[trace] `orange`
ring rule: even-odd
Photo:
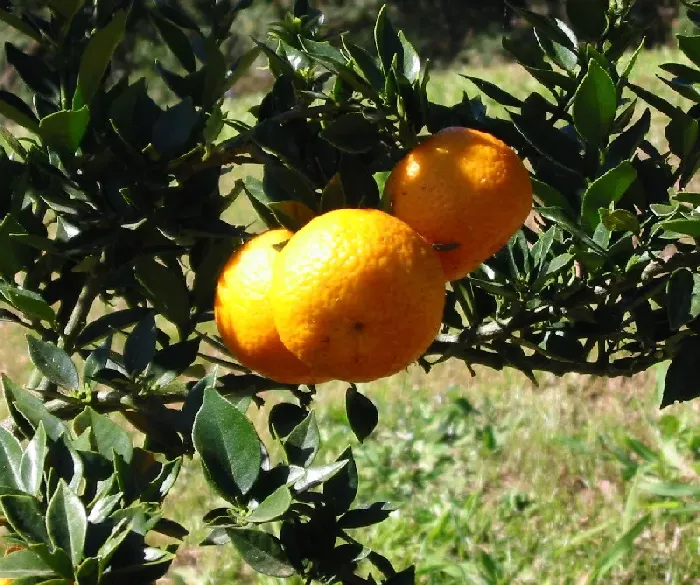
[[[431,243],[438,244],[437,249],[447,280],[456,280],[465,276],[505,245],[515,232],[522,226],[532,207],[532,187],[528,171],[514,151],[506,144],[492,135],[468,128],[454,127],[442,130],[415,147],[394,167],[386,184],[387,195],[391,198],[393,214],[404,221]]]
[[[244,366],[278,382],[295,384],[320,382],[329,379],[315,373],[285,348],[281,341],[274,323],[269,298],[269,292],[272,279],[274,259],[279,253],[273,246],[290,239],[294,233],[285,229],[274,229],[258,235],[236,250],[229,259],[221,272],[216,286],[215,307],[215,321],[222,340],[234,357]]]
[[[438,258],[431,246],[405,223],[377,209],[338,209],[316,217],[295,234],[278,256],[271,292],[274,319],[283,344],[303,362],[338,379],[353,382],[365,382],[393,374],[406,367],[424,353],[440,328],[445,297],[444,278]]]

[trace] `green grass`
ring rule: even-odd
[[[601,577],[600,583],[679,585],[695,582],[700,571],[698,515],[683,511],[693,499],[656,497],[644,489],[650,480],[697,485],[700,467],[700,405],[689,404],[657,410],[656,370],[630,379],[603,380],[574,375],[557,378],[543,374],[537,388],[519,374],[478,369],[474,379],[460,363],[447,362],[426,376],[416,368],[393,378],[365,385],[363,391],[375,401],[381,414],[379,430],[362,446],[353,437],[344,414],[343,385],[330,384],[319,393],[317,412],[325,447],[318,459],[328,462],[352,444],[361,473],[360,504],[387,498],[400,507],[384,524],[356,535],[367,545],[387,555],[398,566],[417,563],[420,583],[434,585],[491,584],[588,584],[617,540],[648,512],[650,520],[630,549]],[[204,550],[196,545],[206,534],[200,517],[219,502],[205,484],[195,460],[187,464],[167,503],[166,513],[192,530],[168,578],[174,583],[217,585],[227,583],[271,585],[282,581],[254,575],[229,547]],[[460,100],[463,90],[474,96],[474,87],[457,73],[483,76],[521,97],[537,87],[524,71],[510,64],[491,68],[441,72],[433,74],[432,98],[447,104]],[[7,324],[0,324],[0,369],[18,381],[25,382],[30,372],[23,332]],[[658,64],[680,58],[677,52],[661,51],[642,55],[634,75],[634,82],[681,103],[656,77]],[[251,215],[243,199],[236,204],[232,217],[244,224]],[[242,112],[259,98],[251,95],[230,106],[233,114]],[[223,176],[222,188],[229,188],[233,179],[258,170],[247,168]],[[663,141],[663,117],[655,117],[653,141]],[[251,411],[251,416],[262,426],[264,413]]]

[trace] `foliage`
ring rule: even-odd
[[[111,0],[52,0],[46,10],[1,2],[0,19],[41,44],[46,53],[39,59],[8,43],[5,54],[33,95],[32,105],[6,91],[0,92],[0,112],[26,135],[1,127],[6,150],[0,153],[1,317],[26,327],[35,376],[24,386],[3,378],[11,432],[3,432],[3,514],[20,549],[0,560],[0,576],[52,582],[105,583],[127,573],[134,583],[150,583],[166,571],[176,546],[146,547],[144,537],[152,529],[180,539],[185,530],[159,516],[159,504],[175,480],[182,456],[199,455],[204,476],[227,504],[204,516],[212,530],[204,545],[231,544],[256,571],[283,578],[295,574],[324,583],[414,583],[414,566],[399,570],[355,539],[354,530],[384,521],[394,508],[385,500],[354,507],[359,472],[351,449],[337,453],[333,464],[315,465],[321,436],[312,405],[315,387],[281,386],[257,376],[224,357],[222,343],[210,334],[214,277],[233,247],[248,236],[244,227],[227,224],[220,215],[243,191],[266,224],[298,228],[304,219],[336,207],[390,207],[381,187],[392,165],[427,132],[455,124],[487,130],[514,146],[531,168],[538,201],[533,220],[480,269],[450,287],[443,331],[420,362],[425,369],[450,358],[533,374],[539,370],[623,377],[670,359],[662,405],[694,397],[700,347],[699,198],[688,188],[700,160],[698,70],[675,62],[664,66],[665,81],[692,104],[684,110],[628,81],[637,54],[626,51],[639,32],[628,19],[629,1],[567,2],[570,25],[523,9],[519,14],[532,25],[525,39],[503,45],[544,88],[522,100],[483,80],[469,77],[479,90],[507,108],[509,118],[491,117],[479,97],[446,108],[427,99],[429,68],[382,8],[377,16],[371,54],[347,38],[328,38],[322,15],[303,0],[233,65],[221,50],[239,16],[253,1],[202,3],[199,19],[175,1]],[[172,67],[156,65],[169,95],[160,104],[146,83],[111,66],[119,46],[145,30],[161,39],[172,54]],[[227,118],[222,107],[226,91],[260,54],[267,59],[275,85],[254,110],[254,125]],[[346,410],[353,432],[366,441],[377,425],[376,407],[356,387],[347,390]],[[244,414],[252,400],[261,405],[269,389],[283,390],[288,399],[270,410],[269,425],[278,459]],[[231,193],[220,194],[219,178],[228,165],[260,164],[263,178],[239,181]],[[667,148],[648,141],[651,108],[667,115]],[[142,449],[104,414],[119,412],[145,436]],[[679,46],[693,64],[700,64],[700,37],[680,36]],[[89,318],[99,299],[115,309],[96,319]],[[685,1],[691,17],[700,19],[700,3]],[[205,360],[232,372],[201,371]],[[226,125],[238,132],[229,140],[218,139]]]

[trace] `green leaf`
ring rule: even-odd
[[[43,403],[33,395],[10,380],[6,375],[2,374],[1,377],[5,400],[11,414],[26,436],[32,436],[41,422],[49,438],[55,442],[66,430],[64,423],[60,419],[49,413]]]
[[[5,495],[0,497],[0,502],[3,514],[13,530],[26,538],[33,543],[48,543],[49,539],[45,524],[44,512],[35,497],[31,495]]]
[[[40,422],[32,440],[29,443],[21,458],[20,465],[20,474],[24,491],[32,495],[37,496],[41,487],[43,477],[45,460],[47,455],[47,439],[43,424]]]
[[[288,510],[292,503],[292,497],[289,490],[286,486],[282,486],[276,490],[255,508],[252,513],[245,517],[246,521],[252,523],[264,523],[269,522],[278,518],[284,514]]]
[[[700,216],[699,218],[687,219],[674,219],[661,222],[658,225],[667,231],[689,236],[695,238],[700,238]]]
[[[64,110],[53,113],[47,116],[40,121],[39,128],[39,133],[45,143],[56,148],[64,149],[70,152],[74,152],[79,148],[88,126],[90,119],[90,112],[88,106],[83,106],[82,108],[74,110]]]
[[[608,171],[590,184],[583,195],[581,206],[581,220],[591,231],[599,224],[599,208],[608,208],[611,203],[617,203],[636,179],[637,171],[629,161],[624,161],[616,167]]]
[[[573,111],[574,123],[579,134],[592,146],[600,146],[608,135],[615,117],[617,105],[617,92],[614,84],[610,76],[595,60],[590,59],[588,70],[574,96]]]
[[[609,231],[615,231],[639,233],[640,229],[639,221],[633,213],[625,209],[616,209],[612,211],[606,208],[601,208],[599,211],[601,224]]]
[[[36,368],[50,381],[62,387],[74,390],[79,389],[79,377],[76,367],[67,353],[52,343],[43,341],[31,335],[27,335],[27,339],[29,355]]]
[[[135,262],[135,275],[137,279],[148,293],[155,308],[182,331],[186,329],[189,322],[189,293],[183,278],[181,274],[177,274],[169,268],[159,263],[153,257],[141,257]]]
[[[155,10],[149,13],[162,39],[176,57],[180,63],[190,74],[196,70],[196,63],[194,54],[187,35],[177,26],[167,19],[162,16]]]
[[[470,81],[480,90],[489,97],[493,99],[500,104],[507,107],[513,107],[517,108],[521,106],[522,101],[506,91],[499,86],[486,80],[472,76],[461,74],[461,76]]]
[[[221,495],[230,500],[235,499],[240,493],[245,494],[250,490],[259,474],[261,462],[260,441],[252,423],[237,408],[221,397],[213,387],[207,387],[204,392],[204,402],[196,416],[193,431],[193,440],[195,447],[210,478]]]
[[[293,231],[297,231],[314,218],[316,214],[313,210],[303,203],[289,200],[291,201],[269,202],[266,208],[273,213],[279,224]]]
[[[351,386],[346,392],[346,412],[352,431],[361,443],[372,433],[378,422],[378,412],[376,407],[371,400],[359,392],[355,387]]]
[[[321,197],[321,212],[325,213],[332,210],[346,207],[347,203],[347,199],[341,175],[340,173],[336,173],[329,181],[324,188]]]
[[[126,340],[124,347],[124,364],[127,370],[132,377],[136,376],[144,371],[153,360],[155,353],[156,346],[157,332],[154,315],[151,313],[137,324]]]
[[[72,109],[76,111],[91,103],[101,84],[102,80],[116,48],[121,42],[124,36],[128,14],[128,10],[119,10],[109,24],[93,34],[82,56],[76,90],[73,98]]]
[[[295,574],[295,570],[287,558],[279,539],[267,533],[255,530],[245,529],[227,529],[226,531],[232,543],[245,562],[257,572],[268,576],[286,578]]]
[[[169,108],[163,112],[153,126],[152,135],[152,144],[160,154],[167,157],[179,154],[183,149],[189,140],[192,132],[199,120],[199,115],[195,109],[191,98],[187,97],[179,103]]]
[[[323,489],[323,493],[327,500],[332,504],[334,512],[336,516],[348,510],[357,496],[358,488],[358,474],[357,467],[353,455],[352,450],[349,446],[338,458],[337,461],[347,461],[347,464],[331,478],[325,482]]]
[[[415,49],[408,39],[406,37],[403,31],[399,31],[398,34],[399,39],[402,49],[402,69],[400,71],[409,83],[413,83],[419,78],[421,65],[420,58]]]
[[[606,256],[606,251],[589,236],[579,228],[579,226],[572,220],[559,208],[546,207],[542,207],[537,209],[541,216],[552,221],[573,235],[577,239],[584,243],[601,256]]]
[[[630,553],[634,550],[634,542],[649,523],[651,518],[647,515],[642,518],[619,538],[607,552],[597,561],[589,578],[587,583],[597,583],[606,575],[621,561],[623,557]]]
[[[677,35],[679,49],[697,66],[700,66],[700,35]]]
[[[682,268],[673,272],[667,283],[666,290],[666,306],[670,328],[675,331],[692,320],[700,315],[700,274],[695,274],[690,269]]]
[[[131,461],[133,452],[132,440],[127,432],[105,415],[98,413],[89,406],[73,420],[73,427],[76,434],[81,435],[89,430],[88,435],[91,449],[100,454],[108,460],[113,462],[115,453],[123,458],[127,463]]]
[[[693,149],[698,141],[698,136],[700,132],[700,126],[697,120],[680,111],[667,125],[665,129],[665,134],[672,152],[682,158],[686,157]]]
[[[296,426],[284,441],[284,446],[288,459],[289,463],[305,467],[311,464],[315,458],[320,446],[320,435],[314,412],[311,410],[300,424]]]
[[[121,330],[137,323],[147,316],[152,310],[142,307],[137,307],[117,311],[106,314],[91,322],[81,331],[76,341],[77,347],[82,347],[101,340],[114,332]]]
[[[384,89],[384,76],[377,62],[376,58],[371,55],[363,48],[350,42],[344,36],[343,44],[353,63],[356,69],[371,85],[375,90],[380,91]]]
[[[340,116],[325,127],[319,134],[319,136],[340,150],[351,153],[361,153],[366,152],[375,147],[379,139],[379,134],[375,125],[370,122],[361,113],[349,113]]]
[[[48,505],[46,518],[48,533],[53,544],[57,547],[69,553],[74,566],[78,565],[83,558],[87,527],[87,516],[84,506],[76,494],[61,480]]]
[[[0,89],[0,114],[37,135],[39,132],[39,121],[29,106],[18,97],[11,93]]]
[[[51,577],[55,576],[53,569],[45,562],[41,556],[34,552],[26,549],[22,549],[0,558],[0,578],[4,578],[13,579],[19,585],[19,579],[26,577]]]
[[[580,36],[594,41],[600,39],[607,29],[608,25],[608,20],[607,11],[609,7],[609,0],[567,0],[566,5],[567,15],[576,33]]]
[[[2,489],[22,490],[23,483],[21,478],[20,469],[21,460],[23,455],[21,446],[18,440],[4,428],[0,427],[0,494],[2,494]]]
[[[660,407],[662,409],[676,402],[684,402],[700,396],[700,386],[698,382],[700,378],[700,337],[686,337],[682,342],[666,373],[664,392]]]
[[[374,30],[374,34],[375,44],[383,70],[386,76],[390,75],[393,60],[397,55],[401,64],[403,61],[403,48],[400,39],[388,17],[386,3],[380,9],[377,18]]]
[[[24,314],[31,320],[46,321],[52,325],[55,321],[55,314],[53,310],[40,295],[32,291],[18,287],[11,286],[7,284],[0,282],[0,295],[11,305]]]
[[[557,207],[561,208],[569,215],[573,217],[578,215],[567,198],[558,190],[534,177],[532,177],[531,180],[533,188],[533,193],[537,199],[541,202],[543,206],[550,207]]]
[[[195,338],[189,340],[169,345],[156,353],[147,370],[148,378],[155,384],[160,387],[167,385],[188,369],[197,358],[200,342],[199,338]]]

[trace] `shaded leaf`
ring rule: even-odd
[[[358,391],[355,387],[351,386],[346,392],[346,413],[353,432],[361,443],[372,433],[378,422],[378,412],[376,407],[372,401]]]
[[[279,539],[267,533],[255,530],[245,529],[227,529],[226,532],[234,546],[245,562],[253,568],[256,572],[275,577],[289,577],[295,574],[295,570],[287,558]]]
[[[320,446],[320,433],[316,421],[314,412],[310,411],[304,420],[293,429],[284,442],[284,446],[288,459],[291,464],[299,465],[305,467],[311,464],[314,460]]]

